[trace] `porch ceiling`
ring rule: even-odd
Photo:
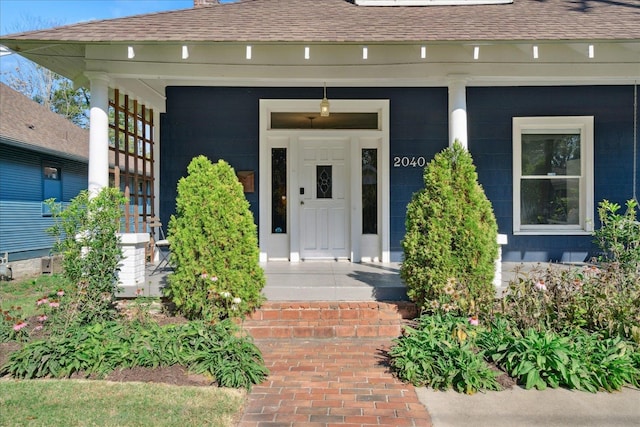
[[[261,43],[252,45],[250,60],[246,56],[246,44],[237,43],[145,44],[124,43],[83,45],[72,43],[47,45],[37,42],[22,42],[20,48],[20,54],[74,80],[77,85],[87,85],[86,71],[104,72],[112,79],[112,85],[136,96],[157,108],[163,109],[166,86],[321,86],[325,81],[328,87],[345,86],[442,86],[452,79],[464,78],[469,86],[583,84],[617,84],[632,83],[640,78],[640,41],[596,42],[531,42],[456,43],[334,44]],[[189,57],[182,60],[182,46],[187,46]],[[133,48],[136,57],[128,59],[128,46]],[[588,56],[589,45],[593,45],[594,58]],[[533,46],[538,46],[538,58],[533,57]],[[309,60],[304,57],[305,47],[309,47]],[[367,47],[367,58],[363,60],[363,47]],[[478,59],[474,59],[474,48],[478,49]],[[420,56],[424,45],[425,57]]]

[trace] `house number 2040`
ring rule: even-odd
[[[422,168],[426,165],[426,161],[425,157],[421,156],[416,157],[414,156],[394,156],[393,159],[393,167],[414,167],[418,167]]]

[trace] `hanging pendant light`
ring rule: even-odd
[[[330,105],[326,95],[326,83],[325,81],[324,88],[324,95],[322,100],[320,104],[320,115],[323,117],[328,117],[330,113]]]

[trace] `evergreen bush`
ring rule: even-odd
[[[441,308],[439,303],[455,293],[461,297],[446,306],[446,311],[458,311],[463,315],[477,315],[490,309],[495,293],[493,286],[494,268],[497,252],[497,226],[492,207],[477,180],[477,174],[470,154],[457,140],[454,145],[437,154],[424,170],[424,188],[414,194],[407,208],[406,233],[402,243],[404,258],[401,268],[401,276],[407,286],[407,295],[424,310]],[[453,289],[451,283],[455,283],[463,289]]]
[[[222,159],[214,164],[204,156],[198,156],[192,160],[188,167],[188,175],[179,180],[176,202],[176,214],[171,217],[168,229],[168,236],[171,246],[174,273],[169,276],[169,286],[166,292],[179,312],[190,318],[201,318],[212,320],[241,316],[252,311],[262,303],[261,291],[265,282],[264,273],[259,264],[259,254],[256,225],[241,186],[232,167]]]

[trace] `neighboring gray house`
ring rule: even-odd
[[[8,252],[9,262],[38,258],[49,255],[54,239],[45,232],[52,223],[51,214],[43,202],[51,197],[61,202],[68,202],[82,190],[87,188],[87,179],[89,144],[89,131],[77,126],[62,116],[35,102],[4,84],[0,84],[0,257]],[[13,277],[20,277],[22,272],[13,265]]]
[[[214,161],[223,157],[246,178],[246,193],[259,228],[261,261],[346,258],[352,261],[400,261],[407,203],[422,184],[422,168],[438,152],[459,139],[474,157],[480,180],[494,208],[501,234],[509,236],[503,251],[504,261],[584,261],[592,254],[597,202],[605,198],[619,203],[636,196],[639,179],[637,84],[640,79],[640,2],[634,0],[243,0],[231,3],[195,0],[195,8],[77,24],[0,37],[0,44],[92,90],[89,190],[108,185],[109,113],[110,99],[132,107],[146,124],[137,128],[140,134],[119,138],[120,144],[143,140],[137,147],[153,147],[143,158],[153,159],[153,191],[149,202],[165,223],[175,210],[176,184],[192,158],[202,153]],[[328,117],[320,113],[323,96],[331,107]],[[140,115],[136,101],[150,110]]]

